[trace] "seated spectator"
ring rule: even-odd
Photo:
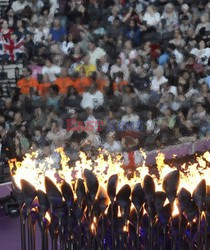
[[[14,32],[14,34],[16,34],[18,40],[22,38],[26,41],[30,39],[28,30],[26,28],[22,20],[20,19],[19,18],[16,22],[16,28]]]
[[[17,157],[21,158],[28,152],[30,144],[28,138],[27,139],[25,131],[21,130],[19,130],[18,132],[17,130],[14,140],[15,144],[16,152]]]
[[[122,72],[118,72],[116,75],[115,82],[114,80],[113,86],[113,90],[115,94],[122,93],[123,91],[123,87],[128,85],[128,82],[122,79],[124,78],[124,77]]]
[[[80,95],[81,94],[82,94],[87,91],[90,86],[91,86],[92,82],[92,81],[91,77],[85,77],[83,73],[83,76],[82,76],[78,78],[76,88]]]
[[[137,107],[139,103],[139,101],[138,97],[135,93],[131,85],[127,85],[127,87],[126,85],[123,91],[122,98],[122,103],[123,107],[131,106],[133,107]]]
[[[32,139],[32,141],[39,145],[39,146],[43,147],[45,143],[45,137],[42,131],[42,128],[40,127],[36,127],[34,131],[34,135]]]
[[[111,14],[108,18],[108,22],[109,22],[113,25],[115,19],[118,18],[119,18],[121,21],[122,17],[119,13],[119,10],[117,6],[113,6],[111,12]]]
[[[53,13],[50,13],[50,9],[49,6],[45,5],[47,6],[45,6],[41,9],[39,17],[38,15],[33,15],[32,19],[34,23],[36,23],[40,21],[40,23],[45,24],[47,28],[49,28],[50,29],[53,22]]]
[[[89,63],[92,65],[96,66],[97,62],[97,60],[100,60],[104,55],[105,57],[106,53],[102,48],[96,46],[96,42],[93,41],[89,43],[89,54],[90,58]]]
[[[35,45],[41,45],[39,44],[47,45],[48,43],[49,32],[50,32],[48,27],[43,24],[42,22],[38,22],[36,25],[36,26],[33,32],[34,36],[33,37],[33,41]]]
[[[30,68],[32,72],[31,76],[36,79],[38,80],[42,72],[42,67],[43,66],[39,65],[39,61],[38,57],[34,57],[31,61],[31,65],[30,63],[29,68]]]
[[[124,80],[128,80],[129,76],[129,73],[127,65],[122,63],[122,59],[118,57],[116,60],[116,63],[113,65],[112,66],[110,72],[111,77],[114,78],[114,74],[118,73],[119,72],[123,72],[124,78]]]
[[[59,93],[61,94],[65,94],[67,91],[68,87],[73,86],[72,80],[71,79],[68,75],[68,71],[67,68],[63,67],[61,68],[60,77],[57,78],[54,82],[59,88]]]
[[[93,21],[92,25],[91,29],[92,27],[92,34],[97,37],[101,37],[105,35],[106,35],[106,32],[107,34],[105,27],[104,29],[103,24],[100,23],[100,19],[97,19]]]
[[[196,56],[197,59],[199,63],[206,65],[208,64],[208,61],[210,57],[210,48],[209,48],[205,46],[205,43],[202,39],[199,43],[199,48],[193,48],[190,53]]]
[[[49,87],[47,102],[47,106],[50,108],[53,108],[57,110],[59,109],[60,96],[59,95],[59,87],[57,85],[53,85]]]
[[[32,72],[30,68],[23,68],[22,72],[23,78],[21,79],[17,82],[17,86],[20,88],[21,94],[25,95],[29,95],[30,91],[34,88],[37,89],[38,83],[36,79],[31,77]]]
[[[89,108],[94,109],[96,109],[103,105],[104,101],[104,97],[102,93],[101,92],[97,90],[96,86],[93,84],[89,89],[88,91],[83,93],[82,98],[81,104],[80,104],[83,109]]]
[[[33,13],[39,13],[42,9],[44,7],[44,3],[40,0],[31,0],[29,5],[33,11]]]
[[[11,98],[6,98],[4,102],[3,109],[1,110],[2,114],[4,114],[6,121],[4,122],[8,121],[9,123],[13,120],[14,116],[18,109],[13,103]]]
[[[186,42],[185,42],[183,38],[182,40],[182,35],[180,31],[179,30],[175,30],[174,37],[174,39],[170,40],[170,43],[172,43],[177,47],[182,48],[184,47]]]
[[[196,106],[190,109],[188,115],[188,120],[191,120],[192,119],[194,124],[198,126],[198,124],[199,126],[202,120],[206,120],[207,119],[206,115],[206,111],[205,108],[202,103],[197,103]]]
[[[6,17],[8,24],[8,25],[11,29],[13,27],[15,20],[15,16],[14,12],[12,8],[8,8],[7,11],[7,19]]]
[[[11,35],[13,34],[13,30],[11,27],[10,29],[8,23],[5,19],[1,24],[0,33],[1,31],[2,37],[3,38],[6,40],[11,40]]]
[[[1,123],[0,126],[0,140],[1,146],[0,155],[0,159],[3,161],[7,161],[5,160],[11,159],[15,157],[15,148],[14,143],[12,138],[7,131],[4,123]]]
[[[134,112],[131,106],[127,106],[129,107],[126,107],[126,115],[125,115],[121,118],[121,122],[122,121],[126,123],[129,122],[137,124],[139,121],[139,116],[136,114]]]
[[[50,32],[49,39],[55,42],[60,42],[64,40],[66,36],[66,32],[65,28],[62,27],[59,19],[57,18],[55,19],[54,20],[53,25],[51,29],[50,28]]]
[[[116,137],[115,133],[111,132],[109,132],[106,137],[106,142],[104,143],[103,148],[107,150],[110,153],[119,153],[121,151],[122,147],[120,141],[117,141],[115,137]]]
[[[37,107],[34,112],[34,118],[33,116],[30,124],[30,130],[33,131],[34,131],[34,129],[38,127],[43,128],[45,124],[46,120],[46,115],[45,115],[40,107]]]
[[[98,60],[97,70],[104,74],[108,74],[109,73],[110,63],[109,63],[107,55],[103,56],[100,60],[99,62]]]
[[[148,27],[152,27],[159,28],[161,18],[160,20],[160,13],[156,10],[154,6],[150,5],[147,8],[145,13],[143,17],[143,21],[145,21]]]
[[[74,47],[73,38],[72,34],[70,32],[69,35],[68,34],[67,39],[63,40],[62,44],[60,45],[61,51],[66,55],[70,55],[68,54],[72,53]]]
[[[51,82],[50,84],[49,77],[47,74],[43,74],[41,78],[42,78],[40,82],[37,86],[38,92],[40,96],[45,97],[47,96],[49,89],[49,88],[52,84]]]
[[[205,13],[205,14],[201,16],[200,21],[201,21],[197,26],[195,30],[195,34],[198,35],[202,36],[206,34],[205,33],[209,32],[210,30],[210,26],[209,28],[210,24],[209,17],[209,13]]]
[[[112,38],[117,39],[124,34],[124,29],[122,25],[122,23],[119,17],[117,17],[113,20],[113,24],[108,27],[107,30],[107,35],[110,37],[114,37]]]
[[[160,91],[161,85],[162,85],[168,82],[168,79],[164,77],[164,71],[162,67],[161,66],[157,66],[159,67],[154,71],[154,76],[151,82],[151,90],[156,92],[159,93],[160,93]]]
[[[57,121],[53,121],[51,124],[51,128],[49,132],[47,134],[46,139],[53,142],[51,143],[56,147],[60,147],[65,145],[65,141],[66,141],[71,137],[72,133],[68,132],[68,135],[67,132],[64,128],[63,130],[61,126]]]
[[[20,12],[23,11],[24,8],[28,5],[30,4],[25,0],[17,0],[13,2],[11,7],[15,13],[16,14],[22,13]]]
[[[178,16],[176,10],[174,8],[173,4],[169,3],[165,5],[164,10],[161,16],[162,22],[162,28],[164,31],[167,35],[172,36],[169,34],[166,33],[168,33],[172,32],[176,27],[177,29],[178,23]]]
[[[156,138],[156,143],[159,148],[162,148],[174,143],[174,142],[176,139],[175,135],[175,131],[169,128],[168,126],[168,122],[166,118],[162,118],[159,124],[160,128],[160,130],[157,135]]]
[[[83,62],[82,60],[81,64],[78,65],[75,70],[79,72],[82,75],[84,75],[88,77],[89,76],[93,74],[93,72],[97,71],[96,70],[96,66],[94,64],[90,64],[90,57],[91,56],[87,55],[83,57]]]
[[[141,32],[139,27],[138,26],[136,21],[131,19],[128,27],[127,28],[126,32],[125,33],[126,38],[131,40],[134,46],[135,47],[139,46],[141,43]]]
[[[123,51],[120,55],[120,57],[122,60],[122,64],[130,65],[137,57],[138,53],[137,55],[137,50],[132,48],[132,42],[131,40],[127,40],[126,42],[125,40]]]
[[[127,137],[123,137],[121,141],[123,148],[123,168],[128,171],[132,171],[142,164],[143,162],[143,157],[140,151],[139,150],[139,142],[138,138],[134,138],[130,136],[125,136]]]
[[[180,29],[184,38],[188,37],[187,36],[187,32],[191,27],[192,29],[192,26],[190,22],[189,17],[187,15],[183,15],[182,20],[181,18],[181,22]]]
[[[63,106],[66,107],[72,108],[76,108],[80,106],[81,98],[81,97],[78,93],[75,87],[73,86],[69,86],[67,89],[67,91],[62,101],[63,102]]]
[[[49,78],[50,82],[51,82],[55,81],[57,77],[56,76],[60,74],[61,70],[62,69],[58,66],[54,65],[52,60],[49,58],[47,59],[46,60],[45,65],[42,69],[42,73],[43,75],[46,74],[50,77]]]

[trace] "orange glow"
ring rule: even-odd
[[[75,198],[76,194],[74,188],[74,183],[77,178],[83,178],[84,169],[89,169],[97,176],[100,187],[105,190],[107,189],[107,182],[110,176],[117,174],[118,178],[117,193],[123,185],[128,184],[132,188],[135,184],[143,182],[145,176],[149,174],[149,168],[143,161],[142,165],[137,167],[134,172],[132,178],[127,176],[123,167],[122,155],[118,155],[113,157],[103,150],[99,149],[99,153],[95,160],[90,160],[84,152],[80,152],[80,160],[75,163],[75,167],[69,167],[68,163],[70,159],[65,154],[63,148],[59,148],[55,150],[60,156],[60,163],[55,163],[53,158],[49,156],[44,159],[40,159],[38,151],[31,154],[26,154],[23,161],[19,162],[14,159],[10,160],[9,163],[13,179],[17,186],[21,189],[21,179],[25,179],[33,185],[36,190],[41,190],[46,192],[44,182],[46,176],[50,178],[55,183],[59,190],[60,190],[61,185],[64,180],[71,185]],[[205,152],[204,154],[196,158],[196,162],[183,164],[180,169],[180,184],[178,190],[184,187],[192,193],[196,186],[202,179],[206,179],[207,189],[207,193],[210,192],[210,169],[208,165],[210,161],[210,152]],[[158,175],[153,174],[151,175],[155,183],[156,191],[162,191],[162,183],[165,176],[170,172],[178,168],[165,164],[165,157],[163,153],[159,153],[156,159]],[[173,217],[179,214],[179,211],[175,200],[172,210],[173,210],[172,215]],[[91,231],[95,234],[97,220],[95,216],[91,225]],[[142,154],[145,160],[147,154],[140,149],[140,153]],[[50,220],[50,214],[46,213],[47,220]],[[119,208],[118,210],[118,217],[122,216]],[[165,205],[169,203],[168,199],[166,199]],[[61,179],[58,181],[57,175]],[[146,212],[144,208],[144,215]],[[105,215],[107,212],[106,208]]]
[[[51,222],[51,218],[49,212],[46,212],[45,217],[49,223]]]
[[[178,215],[179,214],[179,210],[176,202],[176,200],[173,205],[172,217],[174,217]]]

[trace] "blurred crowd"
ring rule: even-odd
[[[14,63],[23,63],[24,67],[17,82],[17,88],[12,90],[8,99],[0,99],[0,119],[1,157],[20,158],[27,152],[42,148],[43,155],[49,155],[51,148],[63,146],[73,162],[78,159],[78,152],[82,150],[94,153],[100,146],[112,153],[124,152],[125,165],[137,164],[142,161],[142,157],[137,149],[151,150],[175,144],[194,141],[210,135],[210,22],[209,18],[210,10],[210,1],[206,0],[52,0],[18,0],[12,1],[4,16],[0,20],[0,59],[2,64]],[[66,131],[66,119],[73,119],[77,121],[103,121],[104,129],[88,131]],[[119,120],[128,123],[141,121],[141,127],[139,131],[127,130],[119,131],[116,127]],[[113,124],[113,130],[108,132],[105,128],[108,121]]]

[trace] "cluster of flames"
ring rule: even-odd
[[[58,148],[56,151],[60,158],[60,165],[59,169],[54,167],[55,163],[51,155],[41,160],[37,151],[30,154],[26,154],[24,159],[21,163],[15,160],[11,160],[9,163],[12,175],[15,183],[21,190],[21,179],[25,179],[34,186],[36,190],[41,190],[46,192],[44,183],[45,177],[50,178],[56,185],[59,191],[63,180],[72,185],[74,191],[74,184],[78,178],[82,178],[84,169],[89,169],[95,174],[98,179],[100,187],[106,190],[108,178],[116,173],[118,176],[118,181],[117,192],[123,185],[128,184],[131,188],[137,183],[141,183],[146,175],[150,174],[150,168],[146,166],[144,161],[141,166],[138,166],[132,174],[133,175],[127,174],[123,167],[123,163],[121,155],[118,155],[114,157],[100,150],[98,156],[93,160],[89,159],[85,153],[80,152],[80,159],[76,162],[74,167],[70,167],[69,164],[70,159],[65,155],[63,148]],[[184,188],[192,192],[200,181],[204,178],[206,180],[207,188],[210,187],[210,169],[209,165],[210,161],[210,152],[205,152],[204,154],[196,158],[196,163],[191,163],[183,164],[180,169],[180,182],[179,189]],[[165,158],[163,153],[159,153],[156,159],[156,163],[158,172],[157,177],[155,174],[151,174],[155,183],[156,191],[162,191],[162,183],[165,176],[170,172],[178,168],[171,166],[164,163]],[[173,216],[179,213],[175,202],[174,203]],[[146,160],[146,154],[141,150],[142,155]]]

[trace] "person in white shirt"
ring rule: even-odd
[[[116,141],[115,138],[115,133],[113,132],[109,132],[106,137],[106,141],[103,146],[103,148],[107,150],[110,153],[117,153],[121,152],[122,148],[120,141]]]
[[[47,41],[49,34],[49,28],[45,26],[43,26],[43,23],[39,23],[38,27],[36,28],[35,28],[34,32],[34,36],[33,40],[34,44],[42,43],[45,44],[47,43]]]
[[[156,11],[155,7],[151,5],[149,6],[148,6],[145,13],[143,17],[143,22],[144,20],[147,24],[147,26],[151,26],[158,27],[159,24],[161,19],[160,17],[160,13]]]
[[[69,55],[71,51],[74,47],[74,44],[72,40],[72,34],[69,34],[68,37],[69,38],[61,43],[60,48],[63,53],[67,55]]]
[[[197,26],[195,30],[195,33],[196,35],[199,34],[200,30],[203,28],[205,28],[206,32],[207,30],[209,31],[210,24],[209,19],[209,13],[204,13],[206,14],[202,15],[200,19],[201,19],[201,21]]]
[[[97,60],[99,60],[106,55],[106,53],[102,48],[98,47],[96,47],[96,43],[93,41],[89,43],[89,52],[90,60],[90,64],[92,64],[96,66],[97,64]]]
[[[101,91],[97,90],[96,86],[94,85],[92,85],[89,90],[88,92],[83,93],[81,104],[80,104],[83,109],[91,108],[92,109],[96,109],[101,106],[103,105],[104,101],[104,97]]]
[[[126,115],[124,115],[121,119],[121,121],[126,123],[130,122],[134,124],[131,125],[135,126],[139,121],[139,117],[138,115],[134,113],[133,108],[131,106],[127,106],[129,107],[126,107]]]
[[[107,74],[109,71],[109,67],[110,65],[108,61],[107,55],[103,56],[100,60],[100,68],[101,72],[104,72],[102,73]]]
[[[21,12],[28,4],[29,6],[29,2],[28,2],[24,0],[18,0],[13,2],[11,7],[15,13]]]
[[[164,19],[166,23],[164,27],[165,32],[172,32],[178,25],[178,16],[176,11],[173,5],[174,4],[169,3],[165,5],[164,10],[162,14],[161,19]]]
[[[160,66],[158,66],[156,70],[154,72],[154,76],[151,83],[151,90],[152,90],[159,93],[160,91],[160,89],[161,85],[168,82],[168,79],[164,77],[166,76],[162,75],[164,74],[164,71],[162,67]]]
[[[193,48],[190,53],[196,56],[196,59],[199,61],[197,62],[205,65],[209,64],[208,63],[208,61],[210,57],[210,48],[208,47],[206,47],[205,43],[202,39],[199,44],[199,49],[197,48]]]
[[[112,25],[114,21],[117,16],[121,21],[122,17],[123,16],[119,15],[119,10],[117,6],[113,6],[112,9],[112,15],[108,17],[108,23],[109,21]]]
[[[47,59],[46,61],[46,65],[42,68],[42,73],[43,75],[46,74],[49,76],[50,82],[51,82],[55,81],[57,77],[55,76],[58,75],[59,75],[61,71],[61,68],[58,66],[52,64],[52,60],[51,59]]]
[[[43,1],[39,0],[31,0],[29,3],[29,5],[33,11],[33,13],[37,13],[41,11],[41,10],[44,6],[44,5]]]
[[[84,122],[86,130],[86,131],[90,131],[94,132],[99,131],[100,127],[98,125],[99,122],[98,121],[94,116],[93,113],[93,109],[89,108],[87,108],[86,111],[88,115],[88,116],[85,122]]]
[[[46,139],[53,142],[51,143],[57,147],[60,147],[65,145],[66,140],[67,140],[72,136],[73,132],[74,131],[68,131],[68,134],[66,129],[63,129],[57,121],[53,121],[51,125],[51,129],[47,134]]]
[[[125,80],[127,81],[129,77],[129,71],[127,65],[122,63],[122,59],[121,58],[117,58],[116,63],[113,65],[112,66],[110,72],[111,77],[113,78],[115,76],[113,75],[119,72],[123,72],[124,77],[124,81]]]
[[[120,58],[122,59],[122,64],[130,65],[129,64],[131,63],[137,58],[138,54],[137,50],[135,49],[133,49],[132,42],[131,40],[126,40],[128,41],[125,41],[123,50],[120,54]]]

